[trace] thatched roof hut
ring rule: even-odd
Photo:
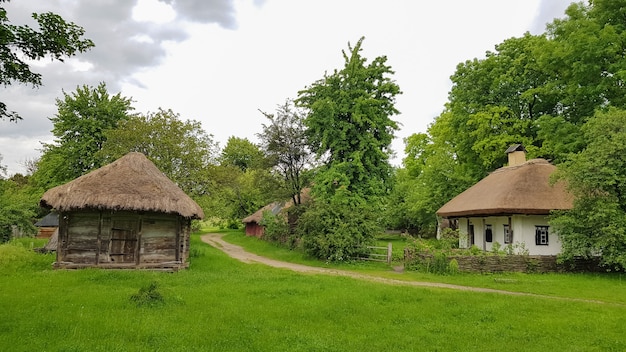
[[[64,212],[85,209],[98,209],[138,211],[145,211],[179,215],[185,218],[194,219],[200,219],[204,217],[203,210],[172,181],[164,174],[144,155],[138,152],[131,152],[114,162],[80,177],[68,183],[51,189],[44,193],[40,202],[41,206],[55,209],[59,212]]]
[[[245,226],[245,231],[246,235],[260,237],[264,234],[264,228],[261,222],[263,216],[267,211],[274,215],[282,214],[287,217],[286,211],[295,205],[293,200],[289,200],[287,201],[281,201],[273,202],[263,207],[252,214],[242,219]],[[311,199],[310,192],[310,188],[303,188],[300,194],[301,203],[306,203]]]
[[[475,216],[521,214],[529,214],[547,215],[552,210],[560,210],[571,209],[573,205],[573,197],[567,192],[565,184],[561,181],[553,185],[550,181],[551,175],[556,171],[556,167],[543,159],[533,159],[519,165],[500,168],[448,202],[437,211],[437,215],[447,218]]]
[[[58,228],[59,224],[59,214],[55,212],[51,212],[45,216],[34,224],[38,228],[38,232],[36,236],[38,238],[50,238],[55,232]]]
[[[132,152],[112,163],[78,178],[68,183],[51,189],[44,193],[40,202],[42,206],[55,209],[60,214],[56,268],[78,268],[92,266],[110,268],[146,268],[164,270],[177,270],[188,266],[190,226],[192,219],[204,218],[203,210],[173,182],[169,179],[150,161],[142,153]]]

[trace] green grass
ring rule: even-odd
[[[529,297],[388,285],[341,277],[301,274],[257,264],[244,264],[230,258],[220,251],[200,242],[195,234],[192,238],[193,255],[189,270],[173,273],[97,270],[57,271],[50,269],[54,256],[32,253],[27,247],[14,244],[0,246],[0,350],[23,351],[379,351],[547,351],[622,351],[626,349],[623,327],[626,322],[626,306]],[[140,305],[130,298],[154,282],[163,298],[162,304]],[[616,280],[598,276],[589,283],[616,295]],[[566,276],[574,287],[585,280]]]
[[[444,276],[426,273],[411,271],[400,273],[393,271],[391,267],[383,263],[358,261],[346,263],[328,263],[308,257],[301,252],[278,247],[272,244],[254,237],[245,236],[242,230],[233,230],[226,233],[223,238],[228,242],[240,245],[248,251],[275,259],[313,266],[355,271],[398,280],[413,281],[439,282],[467,286],[478,287],[575,299],[597,300],[609,303],[626,304],[626,275],[619,273],[563,273],[541,274],[507,273],[491,274],[460,274]],[[398,236],[381,236],[378,240],[380,244],[392,241],[396,257],[396,251],[402,252],[405,240]]]

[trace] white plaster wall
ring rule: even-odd
[[[561,249],[561,243],[557,234],[549,227],[549,245],[535,245],[535,226],[548,226],[547,217],[535,215],[513,215],[511,218],[511,227],[513,231],[513,244],[522,243],[530,255],[554,255],[560,253]],[[474,244],[479,248],[491,252],[493,243],[498,242],[502,248],[507,245],[504,242],[504,225],[510,223],[507,216],[496,217],[464,218],[459,219],[459,229],[461,236],[459,242],[460,248],[467,248],[468,228],[468,222],[474,225]],[[485,228],[488,224],[492,225],[493,239],[492,243],[484,242]]]

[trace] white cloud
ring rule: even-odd
[[[363,54],[369,61],[384,54],[396,73],[394,77],[404,92],[397,100],[397,108],[403,113],[395,118],[403,125],[393,146],[401,154],[403,147],[402,138],[424,130],[443,109],[450,86],[450,78],[459,62],[481,56],[505,39],[522,35],[550,16],[561,15],[569,0],[448,0],[423,3],[407,0],[386,1],[358,0],[335,1],[327,0],[268,0],[263,2],[250,0],[141,0],[134,2],[123,0],[93,0],[82,2],[51,0],[45,4],[67,19],[85,27],[87,36],[97,44],[94,49],[73,59],[70,65],[54,63],[41,68],[45,86],[35,90],[22,86],[11,86],[2,93],[10,108],[21,113],[25,120],[12,127],[7,121],[0,121],[0,151],[9,167],[9,173],[22,172],[19,161],[39,155],[33,148],[40,140],[51,139],[49,117],[55,113],[55,99],[83,84],[95,86],[104,80],[111,94],[119,92],[133,98],[138,112],[156,111],[159,107],[172,109],[186,119],[196,119],[223,145],[231,135],[254,140],[265,118],[257,110],[271,112],[287,98],[295,98],[298,91],[343,65],[342,51],[364,35]],[[44,5],[15,1],[5,4],[10,19],[25,19],[25,13],[49,10]],[[561,7],[547,9],[545,2],[559,2]],[[31,142],[12,143],[29,137]]]

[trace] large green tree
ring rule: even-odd
[[[309,185],[310,170],[315,164],[315,156],[310,149],[307,142],[306,129],[304,123],[305,113],[294,105],[292,100],[287,99],[284,104],[279,106],[275,114],[262,113],[270,122],[262,125],[262,132],[257,135],[261,142],[261,146],[270,164],[284,180],[284,191],[285,198],[290,197],[296,205],[300,205],[302,201],[302,189]]]
[[[563,248],[563,254],[567,259],[579,256],[588,257],[600,255],[603,263],[611,268],[626,269],[626,110],[611,109],[607,112],[599,112],[582,127],[586,144],[586,148],[559,166],[559,175],[568,182],[569,189],[575,197],[573,210],[557,213],[551,221],[559,233]]]
[[[101,83],[96,87],[85,86],[77,87],[76,91],[70,94],[63,92],[64,98],[55,100],[59,111],[54,117],[50,118],[53,124],[52,132],[55,137],[54,143],[43,145],[43,153],[38,164],[34,177],[40,185],[46,189],[66,182],[76,178],[92,170],[102,166],[107,162],[97,154],[102,148],[107,138],[105,134],[107,130],[116,128],[119,123],[130,117],[133,109],[130,98],[123,97],[120,93],[110,96],[105,83]]]
[[[308,143],[318,157],[323,157],[325,165],[330,172],[344,175],[344,185],[350,191],[365,198],[379,196],[386,191],[391,172],[389,161],[391,153],[390,145],[398,128],[397,122],[392,117],[400,112],[395,108],[395,96],[401,93],[400,88],[391,77],[395,72],[386,64],[387,56],[378,56],[368,65],[367,59],[361,56],[363,37],[354,46],[348,45],[348,51],[342,51],[345,63],[344,68],[324,77],[300,92],[296,103],[308,109],[309,113],[304,121]]]
[[[226,145],[222,150],[219,157],[219,161],[220,165],[237,167],[242,171],[263,167],[266,162],[265,157],[263,153],[258,146],[253,143],[246,138],[241,138],[233,136],[228,138]]]
[[[107,163],[111,162],[131,151],[141,152],[145,155],[166,175],[188,194],[196,198],[207,195],[209,191],[209,180],[208,171],[212,166],[217,164],[218,147],[212,136],[205,131],[199,121],[181,119],[180,115],[170,110],[160,109],[156,112],[135,115],[123,120],[114,128],[107,130],[105,134],[105,141],[97,157]]]
[[[11,24],[3,5],[0,9],[0,84],[7,86],[15,82],[29,84],[35,87],[42,85],[41,74],[32,71],[28,63],[29,60],[39,60],[47,57],[61,61],[65,58],[87,50],[94,46],[91,40],[83,38],[84,32],[83,28],[71,22],[67,22],[60,16],[50,12],[40,14],[34,13],[32,15],[39,27],[38,31],[26,25],[15,25]],[[7,110],[6,102],[0,102],[0,119],[8,119],[13,122],[22,119],[17,112]],[[0,0],[0,5],[10,1],[8,0]]]
[[[226,222],[229,227],[240,227],[242,219],[267,204],[280,198],[284,193],[280,191],[281,181],[271,171],[270,165],[266,160],[265,156],[259,147],[245,138],[240,138],[232,136],[228,140],[226,145],[222,150],[219,160],[220,164],[211,171],[211,214]]]
[[[411,168],[418,162],[423,164],[419,173],[409,172],[410,176],[404,180],[414,185],[405,187],[416,194],[417,190],[426,191],[419,197],[426,197],[434,200],[409,201],[418,213],[433,212],[464,188],[476,182],[492,171],[505,165],[507,160],[504,152],[511,144],[522,143],[529,152],[529,157],[542,157],[560,163],[582,150],[586,143],[581,129],[596,110],[604,111],[610,107],[626,108],[626,62],[623,51],[626,35],[623,17],[626,0],[595,0],[587,3],[574,3],[567,8],[565,18],[555,20],[547,26],[545,33],[538,35],[525,34],[521,37],[508,39],[496,45],[494,51],[487,52],[485,58],[468,60],[459,64],[451,78],[453,84],[444,110],[428,128],[428,152],[417,157],[407,154],[405,166]]]
[[[299,93],[297,103],[309,111],[304,121],[308,143],[314,153],[323,160],[324,165],[318,170],[314,179],[313,192],[314,201],[298,221],[298,226],[305,249],[312,255],[331,260],[345,260],[362,252],[380,228],[381,221],[379,209],[382,197],[389,190],[392,171],[389,161],[391,152],[390,145],[399,126],[391,117],[399,112],[395,107],[395,97],[402,92],[392,78],[393,72],[385,56],[376,57],[370,64],[361,56],[363,37],[353,47],[349,43],[347,51],[342,51],[345,63],[343,68],[327,75]]]

